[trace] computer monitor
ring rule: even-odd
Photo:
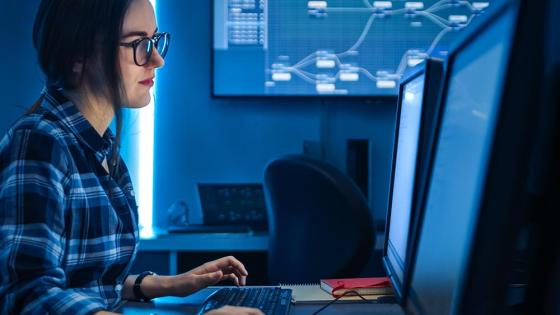
[[[410,232],[416,224],[416,211],[415,213],[416,192],[422,184],[421,175],[426,167],[425,162],[425,155],[430,144],[433,132],[429,129],[433,128],[434,123],[433,119],[438,111],[440,90],[443,76],[443,61],[435,59],[428,59],[424,68],[415,72],[400,84],[395,135],[391,181],[387,216],[386,241],[384,249],[384,262],[387,273],[391,278],[398,300],[402,301],[406,294],[406,276],[410,257],[408,243],[413,236]]]
[[[504,88],[501,98],[501,106],[488,167],[485,191],[480,206],[480,212],[469,258],[467,272],[458,305],[462,313],[479,314],[493,314],[509,312],[521,301],[515,301],[515,290],[508,277],[516,265],[518,246],[532,215],[539,216],[540,206],[534,201],[548,195],[548,182],[557,182],[557,177],[550,176],[558,167],[557,160],[551,159],[548,152],[554,152],[554,146],[558,140],[558,103],[546,96],[556,92],[559,86],[551,84],[553,76],[548,62],[558,58],[558,50],[545,53],[549,33],[557,40],[558,19],[548,18],[551,11],[558,11],[551,8],[554,3],[558,9],[558,2],[554,0],[532,1],[512,1],[511,8],[517,15]],[[553,22],[548,26],[548,20]]]
[[[399,101],[393,158],[392,180],[390,195],[386,232],[387,238],[384,259],[388,272],[398,296],[402,296],[402,282],[404,278],[408,237],[411,217],[417,154],[421,120],[423,89],[426,76],[422,73],[413,77],[401,85],[401,90]]]
[[[499,6],[457,47],[451,50],[442,100],[443,111],[438,126],[438,135],[430,168],[429,185],[423,197],[423,218],[416,246],[416,260],[412,268],[410,289],[406,307],[410,314],[495,314],[501,312],[506,303],[507,277],[518,235],[524,225],[522,218],[529,198],[527,190],[532,149],[537,136],[536,129],[540,104],[538,92],[542,83],[542,63],[540,59],[542,27],[539,18],[544,12],[542,2],[518,1],[511,0]]]
[[[267,230],[267,213],[262,184],[258,183],[200,183],[197,185],[203,216],[203,221],[205,225],[245,225],[249,226],[254,230]]]

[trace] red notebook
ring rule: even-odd
[[[376,295],[393,294],[393,291],[389,277],[372,277],[370,278],[359,278],[337,279],[322,279],[320,284],[322,289],[331,294],[336,298],[341,296],[350,291],[355,291],[361,295]]]

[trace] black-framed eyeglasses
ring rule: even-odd
[[[165,32],[153,34],[153,37],[143,37],[133,41],[129,43],[120,43],[120,46],[128,47],[133,48],[134,54],[134,61],[136,65],[140,66],[144,66],[149,62],[153,52],[154,46],[161,57],[164,59],[167,53],[170,41],[170,34]]]

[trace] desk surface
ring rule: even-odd
[[[171,234],[161,233],[152,238],[141,239],[139,245],[139,251],[187,251],[191,252],[196,251],[268,251],[268,233],[175,233]],[[376,241],[376,249],[383,249],[384,238],[384,234],[377,234]]]
[[[183,298],[171,297],[159,298],[150,303],[138,302],[127,302],[117,311],[124,314],[137,315],[145,314],[162,315],[196,314],[199,306],[209,294],[213,292],[216,288],[206,288],[190,296]],[[322,315],[329,315],[338,314],[347,315],[363,314],[404,315],[404,312],[399,305],[395,304],[347,303],[342,304],[336,304],[332,305],[319,313]],[[298,315],[311,314],[318,310],[323,304],[292,304],[290,315]]]
[[[155,237],[147,239],[141,239],[139,245],[139,251],[233,251],[266,251],[268,248],[268,234],[264,233],[177,233],[173,234],[159,234]]]

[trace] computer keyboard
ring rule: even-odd
[[[200,315],[211,310],[219,308],[226,305],[239,306],[258,308],[267,315],[284,315],[288,314],[291,300],[291,289],[282,289],[278,287],[259,287],[245,288],[235,287],[233,288],[223,288],[219,289],[213,293],[206,299],[198,313]]]

